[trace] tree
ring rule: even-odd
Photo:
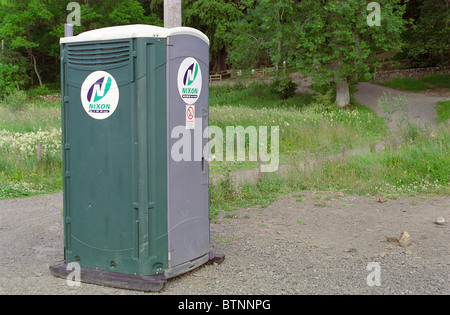
[[[414,21],[410,26],[405,33],[406,47],[407,56],[413,59],[415,64],[422,66],[427,66],[434,65],[432,56],[439,56],[440,61],[436,64],[444,65],[450,59],[444,54],[448,53],[450,45],[450,33],[449,24],[450,20],[449,9],[449,0],[414,0],[407,8],[407,13]]]
[[[5,50],[0,51],[0,95],[19,89],[28,83],[28,78],[26,74],[28,67],[27,59],[20,54],[14,51],[7,49],[3,49]]]
[[[5,46],[27,57],[32,65],[32,71],[42,87],[45,79],[55,81],[59,72],[59,57],[60,51],[59,40],[64,34],[64,26],[67,16],[70,12],[66,10],[68,4],[72,0],[37,0],[23,1],[0,1],[0,36],[5,42]],[[74,27],[74,35],[93,29],[110,26],[132,24],[147,24],[162,25],[162,21],[152,10],[147,0],[125,0],[121,1],[113,0],[96,1],[92,0],[80,0],[81,8],[81,26]],[[33,74],[29,72],[29,77],[34,78]],[[142,7],[144,2],[147,8]]]
[[[228,45],[229,60],[234,67],[243,68],[251,68],[274,65],[278,68],[279,64],[283,61],[291,60],[290,56],[292,52],[293,36],[292,28],[295,21],[294,11],[295,5],[295,0],[262,0],[258,1],[246,0],[241,0],[239,4],[240,10],[238,18],[232,21],[229,21],[219,26],[220,36]]]
[[[366,77],[370,72],[370,68],[377,63],[374,52],[397,50],[401,48],[401,35],[405,27],[406,21],[402,18],[406,7],[401,0],[389,0],[379,1],[381,7],[380,26],[369,26],[367,20],[368,13],[366,1],[354,0],[302,0],[297,7],[298,19],[295,57],[296,64],[303,74],[313,76],[314,82],[319,85],[334,83],[336,87],[336,104],[342,108],[350,103],[349,82],[356,73]]]
[[[210,40],[210,53],[211,59],[215,61],[214,65],[219,65],[221,61],[219,61],[225,50],[227,42],[221,36],[221,26],[228,22],[237,20],[241,16],[237,6],[233,1],[225,0],[183,0],[182,4],[183,6],[182,12],[183,16],[183,25],[198,29],[206,34]]]
[[[34,71],[41,87],[43,86],[42,79],[37,66],[37,59],[40,55],[39,51],[40,47],[39,43],[37,39],[41,33],[41,29],[46,23],[50,21],[51,14],[47,9],[46,5],[37,1],[31,1],[29,4],[20,2],[8,4],[2,11],[2,21],[0,25],[0,33],[7,43],[10,49],[19,50],[25,50],[28,56],[32,62]]]

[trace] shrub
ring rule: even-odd
[[[277,77],[273,82],[271,86],[271,91],[276,94],[281,98],[283,99],[287,99],[295,95],[295,91],[297,87],[295,83],[288,77],[280,78]]]
[[[14,111],[18,111],[24,109],[27,103],[27,95],[25,91],[15,90],[12,91],[7,94],[3,96],[3,101],[0,103],[4,106],[9,108]]]
[[[22,77],[23,76],[23,72],[18,65],[4,64],[0,63],[0,95],[5,92],[7,93],[13,91],[18,90],[20,86],[24,84],[25,82]]]

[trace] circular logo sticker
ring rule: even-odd
[[[81,100],[84,109],[88,115],[95,119],[101,120],[110,117],[116,109],[119,101],[119,89],[115,79],[111,74],[103,71],[97,71],[90,74],[83,83],[81,89]]]
[[[181,97],[185,103],[191,105],[196,103],[200,96],[202,87],[202,76],[200,66],[196,59],[188,56],[181,64],[178,73],[178,77],[177,79],[179,92]]]

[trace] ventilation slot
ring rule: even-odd
[[[75,45],[68,46],[68,63],[76,65],[84,65],[88,66],[97,65],[97,66],[118,64],[130,61],[130,42],[121,42],[123,43],[105,44]]]

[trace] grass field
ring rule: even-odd
[[[60,101],[44,101],[39,98],[31,99],[11,97],[13,98],[3,100],[0,104],[0,199],[9,198],[15,198],[39,194],[57,192],[62,190],[62,159],[61,152]],[[38,143],[42,143],[42,154],[38,160]],[[20,102],[19,106],[13,105]]]
[[[264,206],[283,194],[305,189],[340,191],[351,193],[375,195],[379,194],[394,198],[399,195],[430,194],[448,194],[449,170],[448,160],[450,156],[448,136],[448,124],[442,124],[440,129],[432,132],[407,121],[398,134],[392,134],[387,130],[385,122],[365,107],[357,105],[347,109],[336,108],[326,96],[298,95],[286,101],[279,100],[264,89],[255,84],[247,90],[240,87],[233,88],[228,86],[211,88],[211,123],[222,126],[231,125],[273,124],[280,126],[280,154],[282,163],[295,163],[304,158],[302,154],[307,147],[312,151],[312,158],[321,158],[328,154],[340,152],[344,144],[349,148],[358,148],[382,140],[386,143],[387,150],[349,157],[344,164],[340,159],[324,160],[320,167],[315,167],[307,177],[302,168],[294,170],[283,177],[276,173],[265,175],[264,179],[256,184],[242,185],[238,187],[232,183],[230,176],[226,176],[221,182],[211,185],[211,211],[214,216],[224,210],[231,210],[258,204]],[[213,162],[211,172],[221,173],[252,166],[247,163]]]
[[[448,103],[440,104],[438,108],[442,113],[439,117],[444,117],[439,130],[432,131],[417,127],[414,135],[394,151],[391,140],[398,138],[387,130],[385,121],[363,106],[357,105],[342,110],[332,104],[330,95],[316,95],[299,94],[287,100],[281,100],[271,93],[268,84],[253,83],[247,89],[242,85],[214,87],[210,89],[210,124],[223,128],[227,126],[280,126],[280,164],[291,164],[303,160],[305,148],[310,148],[312,159],[322,158],[327,155],[340,152],[344,144],[350,149],[369,145],[374,142],[384,140],[388,148],[381,152],[348,157],[344,163],[338,159],[326,160],[307,175],[300,168],[282,177],[279,173],[268,173],[256,184],[235,185],[228,174],[233,171],[257,167],[255,162],[228,162],[212,161],[210,166],[211,174],[225,174],[225,179],[210,185],[210,202],[212,218],[219,212],[258,204],[264,206],[286,193],[306,189],[339,191],[362,194],[382,194],[388,196],[407,194],[449,194],[449,150]],[[8,98],[0,102],[0,199],[21,197],[62,191],[62,177],[60,104],[58,100],[32,98],[17,106],[8,104]],[[42,157],[38,160],[37,149],[42,142]]]
[[[319,157],[332,154],[341,150],[344,145],[349,149],[365,146],[385,138],[387,131],[386,123],[372,111],[363,106],[357,105],[346,109],[342,109],[332,105],[330,95],[313,96],[308,94],[298,94],[287,100],[281,100],[275,95],[271,93],[268,84],[254,83],[247,88],[243,86],[219,86],[210,88],[210,124],[220,127],[224,130],[226,126],[241,126],[245,128],[249,126],[279,126],[280,134],[280,161],[283,165],[293,159],[302,158],[306,148],[310,149],[311,156]],[[222,162],[219,164],[213,163],[212,173],[221,172],[226,169],[235,170],[255,167],[257,163]]]

